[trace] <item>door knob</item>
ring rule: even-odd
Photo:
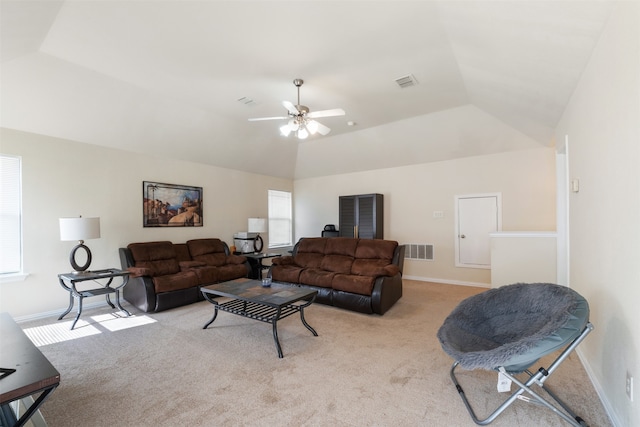
[[[464,239],[465,238],[467,237],[463,234],[459,236],[461,237],[460,238]]]

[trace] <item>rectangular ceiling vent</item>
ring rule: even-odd
[[[398,78],[395,81],[401,89],[402,88],[406,88],[414,86],[416,86],[418,83],[415,77],[411,74],[409,74],[409,75]]]
[[[405,255],[405,259],[434,261],[434,252],[432,244],[406,244]]]
[[[242,97],[237,100],[237,101],[246,105],[255,105],[256,103],[253,99],[246,97]]]

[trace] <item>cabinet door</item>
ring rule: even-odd
[[[358,195],[356,204],[357,210],[357,229],[358,237],[364,239],[383,239],[383,198],[382,194],[370,194],[366,195]]]
[[[355,237],[356,215],[356,196],[343,196],[339,198],[339,233],[340,237]]]
[[[339,199],[339,232],[341,237],[354,237],[366,239],[383,239],[383,194],[365,194],[367,195],[341,196]]]

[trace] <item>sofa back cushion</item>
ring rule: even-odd
[[[391,263],[393,259],[395,250],[398,245],[397,241],[373,239],[362,239],[358,241],[357,248],[355,252],[355,257],[359,259],[378,259],[385,260]]]
[[[392,263],[395,250],[398,245],[397,241],[381,240],[375,240],[363,239],[358,242],[358,246],[356,250],[356,258],[352,266],[351,273],[356,275],[369,276],[392,276],[399,273],[399,267]]]
[[[325,238],[305,238],[300,240],[294,257],[296,265],[306,268],[319,268],[323,258],[327,239]]]
[[[341,255],[351,257],[355,257],[359,239],[354,238],[338,237],[333,238],[325,238],[326,242],[325,250],[325,254],[330,255]]]
[[[356,250],[358,239],[337,237],[335,238],[326,238],[325,255],[321,263],[320,268],[327,271],[338,273],[348,274],[350,273]]]
[[[186,243],[193,260],[204,262],[210,266],[222,266],[227,264],[227,256],[224,243],[220,239],[214,238],[208,239],[198,239],[190,240]]]
[[[176,257],[179,263],[192,261],[192,259],[189,252],[188,247],[185,243],[181,243],[177,244],[174,243],[173,245],[176,253]]]
[[[159,241],[157,242],[133,243],[127,246],[131,253],[133,259],[137,268],[145,268],[152,277],[178,273],[180,269],[175,249],[172,243],[168,241]]]

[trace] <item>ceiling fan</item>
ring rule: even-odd
[[[299,139],[305,139],[310,135],[317,133],[323,135],[327,135],[331,129],[313,119],[324,117],[342,116],[345,115],[345,111],[341,109],[334,109],[310,112],[308,107],[300,104],[300,88],[304,82],[302,79],[295,79],[293,82],[297,88],[298,94],[298,101],[296,105],[288,101],[283,101],[282,105],[289,111],[287,116],[274,117],[254,118],[247,119],[250,121],[279,120],[289,119],[288,123],[280,127],[280,131],[283,136],[287,136],[293,132]]]

